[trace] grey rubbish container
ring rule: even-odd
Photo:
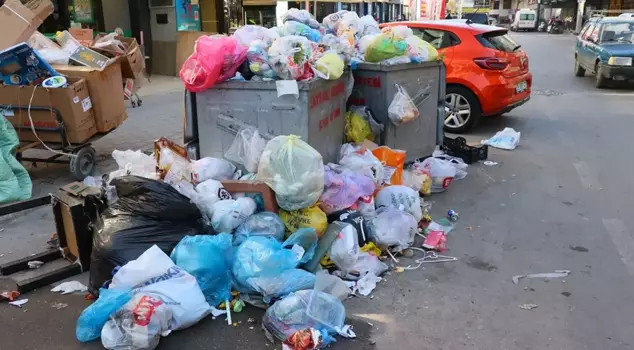
[[[278,96],[276,82],[252,81],[230,81],[219,84],[208,90],[198,93],[185,93],[185,140],[190,156],[194,158],[209,157],[222,158],[225,152],[231,145],[240,128],[247,125],[257,127],[260,133],[266,138],[282,135],[296,134],[312,146],[322,155],[324,162],[336,162],[341,146],[345,141],[344,137],[347,89],[351,88],[351,73],[346,71],[340,79],[330,81],[320,80],[309,82],[298,82],[299,92],[298,98],[292,95]]]
[[[445,84],[445,67],[442,61],[416,63],[390,66],[375,64],[359,64],[357,69],[353,71],[355,82],[352,94],[348,102],[353,105],[366,105],[371,109],[375,117],[385,125],[385,131],[382,136],[381,143],[393,148],[407,151],[407,162],[431,155],[436,145],[442,143],[444,114]],[[398,126],[393,125],[388,117],[388,108],[397,90],[395,84],[399,84],[404,88],[417,104],[420,116],[414,121]]]

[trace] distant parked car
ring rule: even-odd
[[[604,89],[611,80],[634,80],[634,68],[633,64],[634,54],[634,18],[620,17],[592,17],[584,26],[576,40],[574,73],[577,77],[584,77],[587,70],[595,75],[595,87]]]
[[[525,103],[531,98],[532,75],[529,71],[528,56],[514,40],[510,38],[506,29],[456,20],[439,20],[434,21],[400,22],[381,25],[382,27],[396,25],[405,25],[412,29],[415,34],[437,48],[446,66],[446,111],[444,127],[447,132],[462,133],[471,130],[481,116],[495,116],[504,114]]]

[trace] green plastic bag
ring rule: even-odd
[[[0,111],[0,203],[6,203],[16,201],[30,199],[32,192],[32,183],[29,175],[25,168],[15,159],[15,153],[19,144],[19,140],[16,132],[11,124]]]
[[[377,63],[394,57],[403,56],[407,54],[408,45],[405,41],[401,41],[394,39],[394,36],[390,34],[382,34],[375,38],[365,51],[365,58],[366,62]]]

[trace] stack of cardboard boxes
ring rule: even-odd
[[[83,65],[72,57],[68,65],[51,65],[55,72],[67,77],[68,83],[55,89],[32,85],[0,85],[0,108],[5,116],[18,129],[20,141],[37,141],[38,138],[46,142],[82,143],[99,133],[106,133],[114,129],[127,119],[123,90],[123,77],[134,76],[134,72],[143,71],[144,63],[137,56],[138,47],[135,40],[126,54],[111,58],[103,68]],[[50,0],[30,0],[25,7],[20,0],[6,0],[0,9],[0,53],[20,43],[28,42],[44,19],[53,12],[53,6]],[[81,45],[81,56],[87,58],[95,52]],[[37,136],[33,133],[32,128],[36,130]]]

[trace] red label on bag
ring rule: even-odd
[[[143,296],[139,301],[133,310],[134,319],[136,324],[141,326],[145,326],[149,325],[152,316],[154,312],[157,307],[164,303],[159,299],[148,296]]]
[[[451,183],[452,182],[454,178],[452,177],[448,177],[443,179],[443,183],[442,185],[444,189],[448,188]]]

